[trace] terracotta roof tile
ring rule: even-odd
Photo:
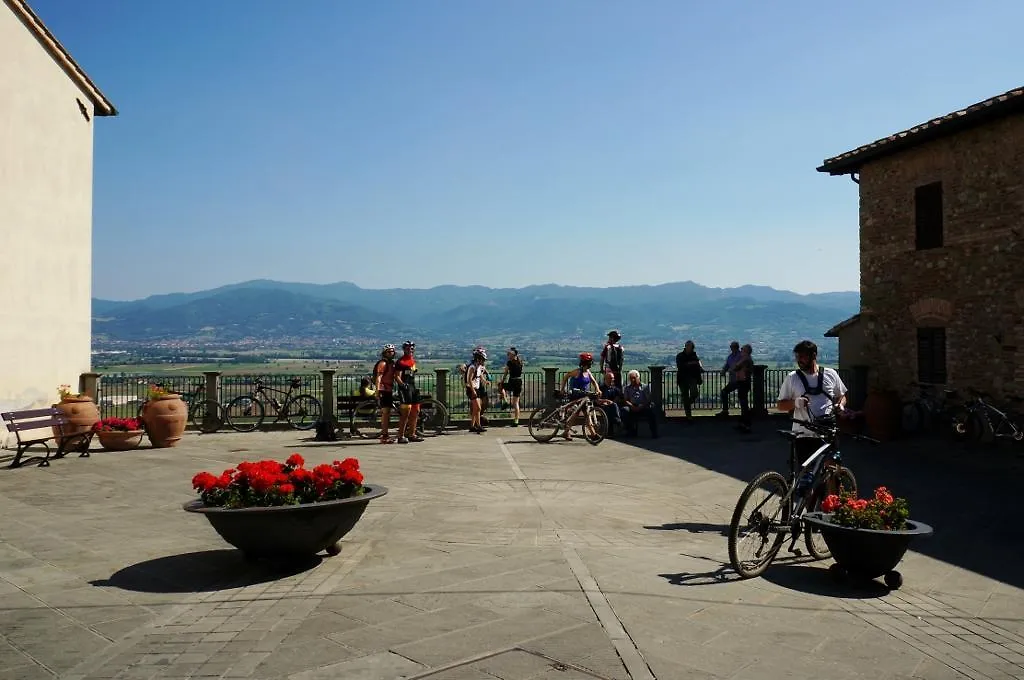
[[[864,163],[911,147],[939,137],[949,135],[986,122],[1024,111],[1024,87],[1019,87],[971,105],[965,108],[936,118],[825,160],[817,170],[835,175],[857,172]]]

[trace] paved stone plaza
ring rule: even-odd
[[[727,566],[725,530],[738,494],[756,471],[785,464],[785,444],[765,420],[753,436],[739,437],[724,424],[708,419],[696,426],[667,425],[661,439],[536,444],[524,428],[493,428],[483,436],[458,432],[417,444],[384,446],[371,442],[316,443],[295,432],[188,435],[178,448],[64,458],[50,468],[0,469],[0,677],[13,679],[174,678],[508,680],[830,678],[1024,678],[1024,575],[1019,493],[1024,467],[1012,448],[956,448],[936,443],[851,448],[846,456],[864,491],[884,483],[911,500],[913,517],[935,525],[936,536],[916,542],[900,568],[907,580],[901,590],[841,587],[830,580],[825,564],[782,558],[759,579],[738,582]],[[217,536],[203,517],[182,512],[195,471],[219,471],[244,459],[282,458],[295,450],[313,464],[349,456],[359,457],[368,482],[386,485],[391,493],[373,502],[337,556],[285,575],[244,561]]]

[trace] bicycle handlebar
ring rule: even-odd
[[[832,437],[837,437],[841,431],[838,426],[838,420],[834,417],[822,418],[807,421],[790,418],[790,423],[799,425],[813,432],[823,438]],[[852,433],[844,433],[847,437],[875,445],[880,444],[880,440],[875,439],[869,436]]]

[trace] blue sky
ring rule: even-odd
[[[365,287],[427,287],[445,283],[516,287],[547,282],[581,285],[645,284],[688,279],[714,286],[765,284],[798,292],[858,289],[857,185],[814,172],[823,159],[1022,84],[1024,3],[1018,0],[813,2],[575,1],[410,0],[378,3],[349,0],[177,0],[31,0],[36,11],[121,112],[96,123],[94,218],[94,296],[115,299],[201,289],[252,278],[318,282],[351,281]]]

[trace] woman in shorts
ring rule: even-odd
[[[510,347],[507,352],[507,362],[499,386],[501,390],[503,399],[510,400],[514,427],[519,425],[520,409],[520,399],[523,383],[523,361],[515,347]]]

